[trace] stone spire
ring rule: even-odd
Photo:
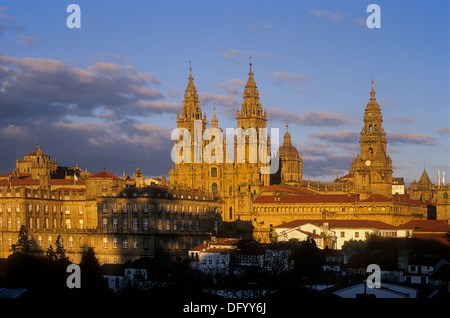
[[[381,109],[379,105],[376,101],[375,94],[374,86],[374,82],[372,79],[372,84],[370,94],[370,100],[366,107],[366,111],[381,111]]]
[[[288,124],[286,124],[286,133],[284,135],[283,146],[290,146],[292,145],[291,136],[288,130]]]
[[[243,94],[244,101],[242,105],[240,115],[248,117],[257,115],[258,117],[263,115],[262,107],[260,101],[259,92],[256,85],[254,78],[254,74],[252,70],[252,63],[249,63],[250,69],[248,75],[248,80],[245,87],[244,92],[244,96]]]
[[[218,120],[216,116],[215,110],[216,110],[215,106],[214,105],[214,110],[213,117],[211,121],[213,129],[214,128],[218,128]]]
[[[197,92],[194,83],[192,75],[192,68],[190,64],[189,73],[188,84],[185,91],[183,102],[183,106],[181,111],[181,115],[177,114],[177,122],[181,122],[197,120],[202,120],[202,114],[201,109],[199,105],[199,100]]]
[[[241,109],[236,111],[236,117],[238,121],[238,127],[249,128],[247,127],[260,128],[266,128],[267,115],[265,109],[263,112],[262,106],[260,102],[259,92],[254,79],[254,74],[252,70],[252,62],[249,63],[250,69],[248,75],[248,79],[244,91],[243,98],[243,102],[241,106]]]

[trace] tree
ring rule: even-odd
[[[53,249],[52,245],[50,244],[51,245],[47,248],[46,253],[46,257],[51,261],[55,261],[56,259],[56,255],[54,250]]]
[[[66,257],[65,252],[65,250],[63,244],[63,240],[60,234],[57,238],[56,243],[56,247],[55,256],[56,260],[62,261],[64,262],[68,261],[68,257]]]
[[[298,246],[295,246],[292,252],[292,258],[294,262],[294,273],[299,277],[303,279],[305,278],[311,281],[316,281],[320,280],[323,276],[323,269],[324,259],[316,245],[314,239],[310,236]]]
[[[12,250],[13,254],[20,253],[29,254],[31,253],[30,244],[28,237],[28,230],[23,224],[20,228],[18,236],[17,244],[12,244]]]
[[[95,255],[94,248],[90,247],[83,253],[80,264],[81,272],[81,286],[83,290],[89,293],[98,291],[103,290],[107,287],[106,281],[102,276],[100,263],[99,262]]]

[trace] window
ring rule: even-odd
[[[143,230],[148,230],[148,218],[143,218]]]
[[[83,206],[79,206],[79,213],[80,215],[83,214]]]
[[[355,232],[355,238],[359,238],[359,232]]]
[[[134,249],[138,249],[138,238],[136,237],[134,238],[133,247]]]
[[[118,237],[114,237],[113,240],[113,248],[117,248],[118,247],[117,238]]]
[[[233,218],[232,207],[229,207],[229,219],[232,220]]]
[[[157,222],[157,227],[160,232],[162,229],[162,219],[159,218]]]
[[[69,247],[72,248],[74,247],[74,241],[72,236],[70,236],[69,239]]]
[[[70,214],[70,206],[65,206],[65,214]]]
[[[117,218],[113,218],[113,229],[116,230],[118,229],[118,219]]]
[[[39,247],[42,247],[42,236],[39,235],[38,238],[37,243]]]
[[[108,219],[107,218],[103,218],[103,229],[106,229],[104,230],[108,229]]]
[[[107,248],[108,247],[107,244],[107,238],[105,237],[103,237],[103,248]]]
[[[127,237],[124,237],[123,240],[123,248],[126,249],[128,248],[128,241]]]
[[[177,221],[175,218],[173,221],[173,230],[176,231],[177,229]]]
[[[217,169],[218,168],[215,167],[211,168],[211,177],[215,178],[216,176],[217,178]]]
[[[345,232],[343,231],[340,232],[340,237],[343,238],[345,238]]]
[[[218,188],[216,183],[213,183],[212,186],[212,191],[215,195],[218,191]]]
[[[66,229],[71,229],[71,220],[70,219],[66,219]]]
[[[170,231],[170,220],[168,219],[167,218],[165,224],[166,222],[166,231]]]
[[[48,236],[48,246],[51,246],[52,244],[52,236]]]
[[[133,218],[133,230],[138,230],[138,218]]]
[[[129,219],[125,218],[123,220],[123,229],[128,229],[128,220]]]

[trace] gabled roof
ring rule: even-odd
[[[433,183],[431,182],[429,177],[426,171],[427,170],[424,170],[418,182],[420,184],[424,184],[428,185]]]
[[[395,229],[396,227],[392,225],[380,221],[366,220],[338,220],[332,219],[334,220],[296,220],[275,226],[275,228],[294,228],[308,223],[320,226],[327,222],[330,228],[366,228],[389,229]]]
[[[90,178],[100,178],[107,179],[122,180],[119,177],[105,170],[102,171],[96,174],[91,176]]]
[[[445,233],[450,231],[450,226],[446,220],[412,220],[398,226],[399,229],[413,229],[418,232],[443,232]]]

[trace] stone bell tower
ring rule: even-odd
[[[370,100],[365,109],[364,117],[363,121],[364,125],[360,135],[360,152],[350,166],[350,171],[354,177],[354,184],[356,192],[369,195],[375,193],[390,196],[392,195],[392,161],[387,152],[386,146],[387,144],[386,134],[382,126],[382,115],[380,106],[376,101],[374,88],[372,80],[372,88],[370,92]]]

